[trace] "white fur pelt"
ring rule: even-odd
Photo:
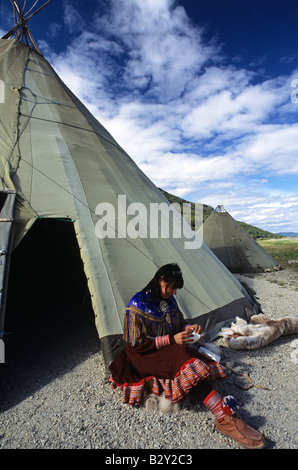
[[[195,388],[189,392],[187,396],[183,402],[176,403],[172,403],[171,399],[166,398],[164,392],[160,395],[156,395],[152,393],[147,396],[144,400],[144,405],[146,410],[153,410],[158,411],[164,413],[172,414],[177,413],[183,409],[185,409],[191,406],[196,406],[200,404],[196,396],[196,392]]]
[[[169,413],[176,413],[180,411],[181,407],[181,405],[177,403],[172,403],[172,401],[171,400],[166,398],[164,393],[160,394],[161,395],[156,395],[152,393],[145,399],[145,408],[148,410],[154,410]]]
[[[258,349],[267,345],[281,336],[285,335],[298,334],[298,317],[287,317],[280,320],[272,320],[261,314],[252,316],[249,323],[238,317],[236,318],[236,322],[232,324],[230,328],[223,328],[219,334],[224,339],[224,343],[233,349]]]

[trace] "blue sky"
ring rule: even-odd
[[[298,231],[298,4],[296,0],[149,0],[53,0],[50,4],[29,22],[30,29],[43,53],[64,81],[85,104],[157,186],[188,200],[204,202],[214,207],[222,203],[233,217],[273,232]],[[0,34],[5,32],[13,25],[10,0],[1,0]],[[45,0],[39,0],[37,6],[42,5]],[[27,5],[31,6],[34,2],[28,0]]]

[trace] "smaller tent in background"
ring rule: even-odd
[[[279,269],[278,263],[242,228],[224,208],[222,205],[218,205],[214,210],[200,229],[198,233],[205,243],[217,257],[231,272],[236,273],[262,272],[266,270],[274,270]]]

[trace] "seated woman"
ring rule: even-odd
[[[123,394],[123,402],[132,405],[139,405],[144,397],[150,393],[157,395],[163,394],[174,403],[181,403],[192,389],[196,386],[196,395],[216,418],[216,426],[219,431],[232,438],[247,448],[260,448],[264,446],[265,440],[264,436],[247,425],[234,413],[238,408],[237,400],[230,396],[223,398],[211,387],[211,383],[227,377],[220,363],[207,359],[191,347],[193,332],[200,334],[202,330],[198,324],[187,324],[177,304],[175,297],[178,289],[182,288],[184,283],[182,273],[177,264],[167,264],[159,269],[153,278],[143,290],[133,296],[126,309],[124,329],[125,348],[115,358],[110,367],[111,375],[109,379],[113,387],[119,387]]]

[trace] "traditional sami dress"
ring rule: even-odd
[[[109,380],[114,388],[119,387],[123,393],[123,402],[132,405],[140,404],[144,395],[150,393],[158,395],[162,393],[174,403],[183,401],[188,393],[201,380],[215,381],[227,377],[219,363],[212,361],[201,355],[193,348],[187,345],[180,345],[175,343],[173,338],[175,334],[190,327],[185,321],[174,296],[166,300],[153,301],[150,292],[141,291],[131,299],[126,309],[124,327],[124,338],[126,342],[126,346],[115,358],[110,367],[111,376]]]

